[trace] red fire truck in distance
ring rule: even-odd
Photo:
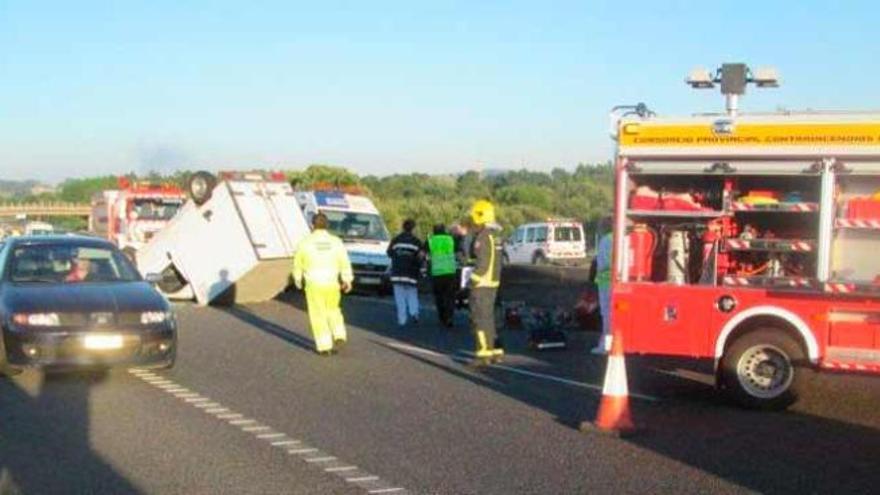
[[[658,117],[643,106],[619,108],[627,112],[616,121],[616,197],[611,321],[629,353],[680,357],[714,364],[718,385],[744,406],[779,410],[793,404],[813,373],[825,370],[880,374],[880,113],[796,113],[740,114],[735,105],[747,82],[761,82],[746,67],[731,63],[712,75],[691,78],[707,87],[719,82],[728,98],[728,112],[677,118]]]
[[[121,176],[118,181],[119,189],[108,190],[95,194],[92,200],[92,211],[89,221],[89,230],[113,242],[132,259],[137,251],[171,220],[180,208],[186,197],[184,193],[178,186],[167,183],[156,183],[145,181],[133,181]]]

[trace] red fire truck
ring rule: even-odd
[[[95,194],[92,200],[92,211],[89,221],[89,230],[116,243],[133,260],[135,253],[173,218],[183,203],[186,196],[178,186],[167,183],[157,183],[145,181],[133,181],[121,176],[118,181],[119,188],[115,190],[108,190]]]
[[[714,74],[697,70],[688,82],[702,88],[720,83],[728,104],[727,113],[673,118],[658,117],[643,106],[619,107],[616,122],[616,201],[611,320],[628,353],[673,356],[714,364],[718,385],[744,406],[779,410],[792,404],[815,371],[826,370],[880,374],[880,113],[793,113],[739,114],[736,97],[743,94],[747,82],[773,86],[776,77],[766,71],[757,76],[742,64],[729,64]]]

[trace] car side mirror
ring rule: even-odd
[[[144,279],[148,282],[155,285],[162,281],[163,279],[162,275],[158,273],[149,273],[145,275]]]

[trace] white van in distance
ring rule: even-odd
[[[509,264],[532,264],[536,265],[559,264],[579,264],[585,262],[586,256],[586,248],[582,223],[571,220],[549,220],[544,222],[526,224],[519,226],[505,244],[503,262]]]

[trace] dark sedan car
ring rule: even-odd
[[[73,236],[9,237],[0,246],[0,371],[13,374],[25,367],[52,368],[98,368],[129,365],[162,368],[173,367],[176,354],[176,320],[168,302],[145,280],[117,248],[105,240]]]

